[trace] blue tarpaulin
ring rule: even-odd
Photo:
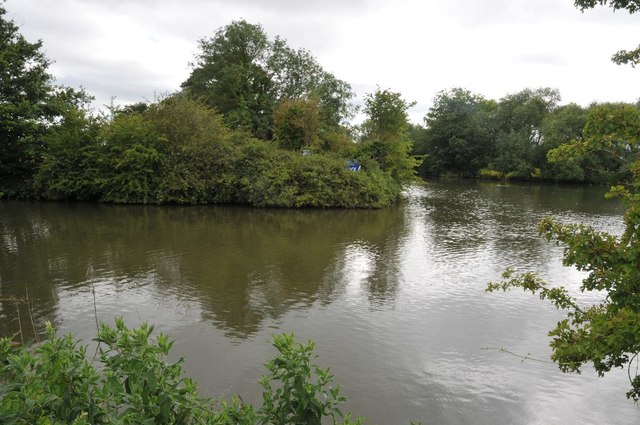
[[[361,166],[358,161],[358,160],[353,159],[351,160],[347,160],[347,169],[351,171],[360,171],[361,167]]]

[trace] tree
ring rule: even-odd
[[[19,29],[12,20],[7,19],[5,9],[0,1],[0,197],[4,196],[25,195],[30,189],[31,179],[44,152],[43,135],[60,114],[60,106],[67,101],[73,100],[75,96],[70,96],[70,91],[57,89],[53,83],[53,78],[48,72],[50,63],[42,51],[42,41],[29,42],[19,33]]]
[[[607,5],[614,10],[626,10],[630,15],[640,11],[640,3],[636,0],[575,0],[573,4],[583,12],[587,9],[591,9],[599,5]],[[612,57],[612,61],[617,64],[631,64],[633,67],[640,62],[640,44],[638,47],[632,50],[621,50],[615,53]]]
[[[407,110],[415,103],[410,103],[401,98],[401,93],[377,89],[374,93],[366,95],[364,112],[369,116],[362,126],[363,135],[361,142],[361,152],[376,162],[383,171],[390,173],[396,182],[403,183],[413,178],[418,162],[411,154],[412,144],[408,136],[408,121]]]
[[[100,136],[102,140],[99,156],[102,165],[101,184],[101,200],[119,203],[151,203],[158,202],[158,188],[163,176],[161,171],[167,158],[166,151],[167,140],[158,130],[144,115],[137,113],[117,114],[111,122],[103,128]]]
[[[587,110],[579,105],[572,103],[571,104],[560,106],[547,115],[544,119],[541,126],[542,142],[534,160],[539,163],[543,163],[543,176],[558,181],[582,181],[586,179],[591,179],[589,175],[585,173],[585,161],[580,161],[573,159],[560,159],[554,162],[545,161],[549,150],[554,149],[565,143],[572,143],[578,140],[582,137],[582,131],[585,125],[587,116]]]
[[[95,200],[99,198],[103,179],[102,167],[100,163],[102,147],[100,141],[100,135],[103,124],[103,119],[92,115],[84,109],[70,106],[63,114],[59,123],[48,132],[44,137],[45,146],[41,161],[34,177],[33,192],[35,196],[53,200]]]
[[[535,154],[540,150],[542,140],[541,126],[546,116],[555,109],[560,99],[560,94],[556,89],[546,88],[535,89],[525,89],[519,92],[505,96],[499,101],[495,116],[495,123],[497,132],[496,141],[496,155],[492,163],[492,167],[509,176],[523,179],[527,179],[536,174],[544,164],[544,156]]]
[[[461,88],[453,89],[439,92],[434,99],[434,104],[425,118],[426,129],[421,143],[422,147],[417,153],[426,155],[423,166],[427,174],[441,174],[447,172],[468,176],[473,176],[482,168],[486,166],[494,151],[494,132],[492,122],[492,116],[495,109],[495,102],[486,100],[482,96],[473,94],[469,91]]]
[[[516,93],[507,95],[500,99],[496,113],[496,124],[499,130],[505,133],[522,131],[526,132],[529,143],[539,143],[540,127],[545,116],[550,112],[555,109],[561,98],[557,89],[548,88],[530,89],[527,88]]]
[[[353,96],[350,86],[323,69],[310,52],[304,49],[294,50],[287,45],[286,41],[278,37],[270,41],[262,27],[242,20],[233,22],[217,31],[213,38],[199,40],[200,50],[190,76],[182,85],[191,95],[200,98],[223,114],[227,123],[233,128],[245,128],[258,138],[269,139],[273,136],[273,115],[282,102],[310,99],[317,99],[320,122],[323,127],[339,127],[353,112],[350,102]]]
[[[218,30],[212,39],[203,38],[199,42],[200,53],[196,57],[192,72],[188,79],[182,83],[182,87],[224,115],[228,124],[235,128],[244,128],[260,137],[270,137],[270,123],[274,105],[273,103],[271,81],[266,66],[270,44],[262,27],[242,20],[232,23]]]
[[[618,237],[581,224],[562,224],[550,218],[543,220],[539,227],[540,234],[565,246],[563,264],[588,273],[581,286],[581,291],[601,291],[605,297],[601,303],[589,306],[580,305],[564,287],[549,287],[535,272],[516,275],[510,270],[505,271],[502,282],[489,284],[488,291],[518,288],[538,294],[541,299],[547,299],[558,308],[567,311],[566,317],[548,334],[551,338],[552,358],[564,372],[580,372],[583,364],[592,363],[598,374],[602,376],[614,368],[627,368],[631,386],[626,395],[636,401],[640,400],[640,376],[638,370],[640,346],[640,115],[637,110],[622,107],[615,110],[608,108],[597,108],[591,112],[581,139],[569,144],[562,145],[549,153],[550,160],[577,158],[591,152],[605,150],[618,157],[629,171],[629,176],[625,183],[612,188],[610,196],[621,196],[628,208],[624,216],[625,229],[622,235]]]
[[[160,172],[162,180],[158,189],[159,202],[186,203],[232,203],[235,190],[234,165],[237,144],[232,143],[233,134],[224,123],[222,116],[213,109],[182,94],[176,94],[149,106],[146,117],[166,141],[165,147],[166,159]]]
[[[337,78],[329,72],[325,71],[312,54],[306,49],[295,50],[289,47],[283,39],[277,36],[270,46],[269,57],[267,61],[267,69],[272,81],[273,98],[277,104],[289,100],[297,100],[312,99],[317,100],[319,116],[324,127],[336,127],[352,116],[353,110],[350,101],[354,95],[349,84]]]
[[[585,124],[580,137],[549,151],[549,157],[553,165],[569,161],[578,162],[588,175],[590,180],[613,182],[623,180],[628,180],[631,176],[630,168],[632,163],[628,159],[635,157],[639,151],[636,141],[640,132],[640,110],[634,105],[626,103],[605,103],[592,105],[586,114]]]

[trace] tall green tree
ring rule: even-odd
[[[552,162],[545,160],[549,151],[567,143],[573,143],[582,137],[582,131],[585,125],[587,117],[587,110],[579,105],[571,103],[558,107],[545,117],[541,126],[542,142],[537,151],[534,161],[538,163],[543,163],[543,177],[559,181],[578,181],[591,180],[590,175],[585,172],[586,160],[562,159]]]
[[[544,155],[537,154],[543,141],[541,130],[543,121],[548,114],[556,108],[560,98],[559,90],[548,88],[534,89],[525,89],[519,92],[505,96],[499,101],[495,116],[495,123],[497,132],[496,141],[496,155],[492,162],[491,166],[506,175],[525,179],[529,178],[534,174],[544,165]]]
[[[526,130],[530,142],[538,142],[539,130],[543,120],[547,114],[556,108],[561,99],[560,92],[556,89],[548,88],[528,89],[524,89],[516,93],[509,94],[500,99],[496,114],[497,118],[497,125],[499,129],[504,132]]]
[[[50,62],[45,56],[42,50],[43,45],[42,41],[30,42],[20,33],[17,25],[6,16],[7,12],[0,1],[0,196],[26,195],[30,189],[31,179],[41,159],[44,149],[43,136],[61,114],[65,104],[75,101],[84,96],[69,90],[57,88],[54,84],[52,75],[48,72]]]
[[[436,174],[451,173],[469,176],[473,176],[482,168],[486,166],[494,151],[494,140],[493,115],[495,108],[495,103],[460,87],[439,92],[434,99],[434,104],[425,118],[426,128],[417,153],[426,155],[422,168],[425,174]]]
[[[622,180],[628,180],[632,173],[630,158],[634,158],[638,153],[638,146],[637,141],[640,136],[640,110],[634,105],[626,103],[605,103],[593,105],[589,108],[581,137],[569,143],[563,144],[549,152],[549,156],[552,162],[567,161],[579,161],[590,180],[616,182]]]
[[[323,128],[337,128],[354,113],[350,102],[354,95],[349,85],[323,69],[311,53],[304,49],[295,50],[288,46],[285,40],[277,37],[271,42],[261,26],[241,20],[232,23],[218,30],[213,38],[204,38],[199,42],[200,52],[196,58],[191,75],[182,85],[190,94],[201,99],[224,115],[227,123],[233,128],[245,128],[258,138],[269,139],[273,136],[273,118],[281,103],[288,101],[317,99],[320,123]]]
[[[53,200],[95,200],[99,199],[104,182],[102,157],[103,146],[101,136],[104,121],[102,117],[95,116],[85,109],[69,105],[59,121],[44,137],[45,146],[41,161],[34,177],[33,194],[37,197]]]
[[[391,91],[387,89],[383,90],[377,89],[374,93],[366,95],[364,111],[368,117],[362,125],[361,153],[374,161],[384,171],[390,173],[396,182],[403,183],[414,177],[418,161],[412,155],[412,143],[408,133],[409,128],[407,110],[414,104],[403,99],[400,93]]]
[[[350,102],[354,95],[349,84],[337,78],[322,67],[309,50],[301,49],[295,50],[288,46],[285,40],[277,36],[270,46],[267,67],[272,83],[272,96],[277,104],[289,100],[315,100],[318,104],[319,119],[324,127],[336,127],[352,116],[353,108]]]
[[[588,110],[574,103],[569,104],[560,106],[546,115],[541,124],[542,144],[549,150],[557,147],[565,143],[572,143],[580,139],[582,135],[582,131],[586,123],[587,114]]]
[[[200,51],[196,57],[191,76],[181,85],[194,96],[198,97],[224,115],[228,124],[235,128],[243,128],[260,137],[270,137],[271,118],[273,111],[272,82],[266,67],[269,54],[270,44],[266,34],[260,25],[255,25],[240,19],[218,30],[212,38],[204,38],[199,41]]]

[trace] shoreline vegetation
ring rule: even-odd
[[[556,153],[566,145],[611,133],[611,126],[624,126],[624,131],[639,131],[638,105],[618,103],[594,104],[586,108],[573,104],[559,106],[560,94],[555,88],[529,89],[493,101],[458,87],[437,94],[422,126],[409,123],[407,110],[415,104],[404,100],[400,93],[380,88],[365,96],[361,111],[352,102],[355,95],[349,84],[325,70],[308,50],[291,48],[281,37],[269,38],[261,26],[237,20],[200,40],[190,74],[177,91],[148,102],[109,107],[106,113],[90,109],[91,96],[84,91],[55,85],[41,41],[27,42],[0,3],[1,67],[7,71],[0,85],[3,100],[0,109],[0,199],[16,198],[61,201],[91,201],[130,204],[236,204],[260,207],[309,208],[382,208],[399,200],[404,185],[421,177],[451,175],[470,178],[548,181],[580,183],[613,183],[629,176],[621,157],[625,149],[592,151],[568,159]],[[358,111],[365,117],[361,125],[350,124]]]
[[[631,178],[627,157],[633,153],[632,142],[640,131],[640,103],[593,103],[586,108],[572,103],[560,106],[560,92],[552,88],[525,89],[517,93],[507,95],[499,100],[488,99],[460,87],[440,92],[436,95],[433,106],[425,117],[425,126],[413,126],[410,131],[415,144],[414,152],[425,157],[418,170],[422,176],[452,175],[475,178],[580,183],[613,184]],[[585,149],[599,140],[606,142],[598,149]]]
[[[308,50],[290,48],[282,38],[269,39],[261,26],[237,20],[219,30],[210,38],[202,38],[190,75],[178,91],[147,102],[109,108],[108,113],[92,111],[90,107],[91,97],[82,90],[56,86],[48,70],[50,63],[42,52],[42,41],[31,43],[23,37],[0,3],[0,47],[4,53],[0,58],[0,66],[7,74],[0,86],[0,138],[4,141],[0,151],[0,198],[24,198],[59,201],[92,201],[131,204],[237,204],[261,207],[381,208],[398,200],[403,184],[413,179],[418,162],[412,155],[408,129],[407,109],[411,106],[396,92],[379,89],[364,98],[365,121],[356,128],[347,123],[356,114],[350,85],[324,70]]]

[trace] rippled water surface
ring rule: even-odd
[[[321,366],[330,366],[349,401],[346,409],[367,417],[370,424],[405,424],[414,419],[426,424],[631,424],[640,422],[640,410],[623,396],[629,385],[623,370],[598,379],[588,367],[582,375],[564,375],[552,364],[525,361],[494,349],[503,347],[515,353],[546,360],[549,354],[547,333],[561,316],[553,307],[525,293],[486,294],[483,289],[507,267],[538,271],[551,282],[577,289],[582,275],[561,265],[562,248],[542,241],[536,234],[537,221],[549,215],[566,222],[580,221],[617,234],[622,230],[621,205],[604,199],[602,188],[513,185],[438,180],[410,188],[402,205],[377,211],[264,210],[233,207],[156,207],[16,202],[0,202],[0,335],[9,335],[21,329],[27,338],[32,336],[27,298],[39,332],[47,319],[89,341],[95,331],[94,293],[98,318],[106,322],[122,315],[131,326],[147,320],[175,338],[174,355],[186,357],[185,368],[199,382],[204,395],[228,397],[239,392],[246,401],[260,403],[261,391],[257,381],[263,370],[262,364],[272,356],[271,334],[293,331],[299,340],[315,340]],[[582,302],[598,302],[600,294],[576,294]]]

